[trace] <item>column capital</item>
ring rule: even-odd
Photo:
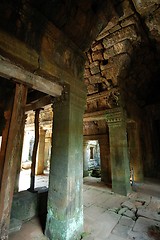
[[[70,102],[72,101],[72,105],[73,105],[80,109],[84,112],[84,109],[86,101],[86,89],[84,85],[80,84],[80,82],[75,82],[77,83],[73,86],[72,86],[68,84],[64,84],[63,87],[63,91],[61,96],[53,99],[53,109],[57,106],[62,106],[62,107],[66,105]]]
[[[127,117],[126,116],[126,112],[121,108],[113,108],[115,109],[111,109],[107,110],[106,117],[106,121],[108,124],[108,126],[117,125],[121,124],[125,122],[126,122]]]

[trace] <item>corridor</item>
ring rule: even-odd
[[[143,184],[137,184],[133,187],[134,191],[126,197],[114,193],[99,179],[90,177],[86,177],[84,180],[83,194],[84,200],[84,232],[82,235],[83,240],[160,240],[160,190],[158,182],[152,182],[147,181]],[[48,239],[43,235],[40,223],[36,217],[28,222],[23,224],[20,231],[10,234],[9,240],[44,240]]]

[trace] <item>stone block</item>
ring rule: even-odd
[[[14,195],[13,200],[11,214],[11,218],[15,218],[21,220],[21,221],[28,220],[32,218],[38,214],[38,204],[37,193],[32,193],[28,191],[21,191],[23,192],[18,192],[18,193]]]
[[[143,232],[137,232],[131,231],[127,234],[129,235],[129,240],[151,240],[149,235],[148,237],[148,234]]]
[[[91,55],[88,51],[87,53],[87,55],[90,65],[93,61]]]
[[[106,50],[105,49],[103,56],[104,54],[104,59],[108,59],[111,58],[116,54],[113,46],[111,47]]]
[[[117,25],[110,29],[109,32],[110,33],[116,32],[117,31],[121,29],[121,27],[118,23]]]
[[[96,61],[91,64],[90,65],[90,70],[92,75],[96,74],[100,72],[99,63],[100,62]]]
[[[128,217],[134,220],[136,219],[135,213],[133,211],[129,210],[127,210],[124,214],[124,216]]]
[[[102,78],[103,79],[100,73],[96,74],[90,77],[89,78],[90,83],[96,84],[94,83],[102,82]]]
[[[134,220],[128,217],[124,216],[122,216],[119,222],[120,225],[132,227],[134,226],[135,222]]]
[[[121,12],[121,15],[119,19],[120,20],[124,19],[134,14],[133,8],[132,7],[130,3],[130,1],[126,0],[122,1],[118,6],[117,4],[117,10],[120,14]],[[122,10],[123,7],[123,12]]]
[[[121,21],[126,18],[134,14],[134,13],[130,5],[129,1],[125,0],[125,1],[122,2],[122,1],[118,4],[117,4],[116,8],[116,12],[115,9],[112,13],[112,17],[113,16],[110,21],[109,21],[107,25],[101,32],[98,36],[97,39],[98,40],[102,39],[106,37],[112,32],[114,32],[118,30],[119,28],[120,30],[120,25],[117,25],[119,20]],[[117,13],[118,12],[119,12],[121,16],[119,17]],[[122,10],[123,7],[123,12]]]
[[[124,204],[123,202],[121,206],[124,207],[128,208],[128,209],[133,211],[136,212],[136,208],[134,204],[133,203],[129,201],[125,201]]]
[[[130,226],[128,226],[117,224],[115,228],[113,229],[112,233],[125,239],[127,239],[129,231],[130,231],[132,227]]]
[[[92,48],[91,46],[92,51],[98,51],[103,49],[103,47],[102,43],[96,42],[92,45]]]
[[[120,24],[123,28],[128,26],[131,25],[136,25],[138,21],[137,17],[138,16],[135,15],[131,16],[127,18],[122,20]]]
[[[98,61],[102,61],[104,58],[103,59],[103,55],[102,51],[96,51],[92,53],[92,57],[93,61],[100,60]]]
[[[124,207],[122,208],[118,211],[119,216],[120,215],[124,215],[124,213],[129,209],[126,207]]]
[[[115,54],[116,55],[123,53],[132,53],[133,49],[132,45],[130,41],[131,40],[126,39],[128,40],[125,40],[116,44],[113,46]]]
[[[89,78],[91,75],[89,68],[85,68],[84,75],[85,78]]]
[[[101,231],[101,235],[105,237],[103,238],[106,239],[110,234],[114,228],[117,224],[120,218],[120,216],[113,212],[105,212],[98,218],[97,218],[96,227],[95,225],[95,230],[97,230],[97,234],[99,234]],[[95,239],[98,239],[98,235],[97,236],[96,234]],[[98,221],[99,224],[97,224]],[[106,223],[107,221],[107,225]]]
[[[140,40],[140,38],[138,38],[138,35],[136,27],[134,25],[130,25],[126,27],[121,29],[121,30],[109,35],[110,36],[106,36],[108,37],[103,39],[103,44],[106,49],[110,48],[110,47],[115,45],[115,44],[124,40],[129,39],[132,41]]]
[[[142,15],[148,15],[146,14],[150,13],[156,9],[158,4],[160,4],[160,1],[158,0],[144,0],[146,1],[138,0],[133,0],[134,5],[137,11],[138,12]]]
[[[115,234],[110,234],[108,238],[105,240],[126,240],[126,238],[124,238]]]
[[[135,227],[134,225],[133,231],[143,233],[147,233],[149,229],[151,226],[155,226],[160,227],[160,222],[153,220],[142,217],[139,217],[136,222]]]
[[[158,214],[158,212],[152,210],[144,209],[138,209],[137,216],[141,216],[149,219],[160,221],[160,214]]]
[[[84,78],[84,81],[85,85],[88,85],[90,82],[88,78]]]
[[[114,67],[112,68],[108,69],[110,70],[103,71],[101,72],[102,76],[106,78],[107,79],[111,79],[115,77],[116,76]]]
[[[92,86],[91,84],[87,86],[88,95],[89,94],[95,93],[99,90],[95,88],[93,84]]]

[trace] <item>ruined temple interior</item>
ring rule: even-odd
[[[160,0],[30,0],[0,0],[0,7],[0,155],[0,239],[20,240],[11,236],[11,223],[26,223],[35,217],[40,219],[43,215],[43,226],[41,238],[37,236],[30,238],[29,231],[24,239],[76,240],[80,239],[89,240],[137,240],[160,239],[160,193],[159,189],[160,177],[160,27]],[[97,218],[98,225],[85,216],[90,213],[88,207],[95,206],[94,211],[95,215],[99,205],[112,212]],[[19,186],[20,176],[24,169],[29,169],[29,184],[24,189],[25,181],[21,182],[22,190]],[[36,185],[36,179],[43,175],[48,186],[41,187]],[[113,211],[116,224],[112,226],[112,231],[102,226],[105,221],[113,223]],[[141,230],[147,223],[150,230],[150,235]],[[148,198],[140,192],[151,187]],[[84,228],[85,221],[90,221],[91,229]],[[123,226],[123,233],[119,226]],[[113,202],[118,205],[113,206]]]

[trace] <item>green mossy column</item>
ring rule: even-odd
[[[73,240],[80,239],[83,231],[83,200],[82,196],[83,178],[83,117],[86,95],[85,91],[81,86],[77,84],[77,88],[71,89],[68,87],[64,90],[65,94],[61,99],[57,99],[53,106],[54,115],[53,130],[53,138],[51,160],[51,164],[48,201],[48,210],[45,234],[51,240]]]
[[[142,158],[141,149],[140,138],[140,134],[139,129],[140,129],[138,124],[134,122],[130,122],[132,123],[128,123],[127,127],[128,131],[128,137],[130,157],[130,166],[132,170],[133,168],[133,180],[137,182],[143,182],[143,167]]]
[[[114,192],[124,195],[127,195],[130,191],[131,193],[130,178],[130,171],[129,166],[128,149],[127,140],[126,121],[125,116],[122,109],[117,108],[119,109],[114,109],[108,112],[106,117],[109,128],[110,153],[111,164],[112,174],[112,188]]]

